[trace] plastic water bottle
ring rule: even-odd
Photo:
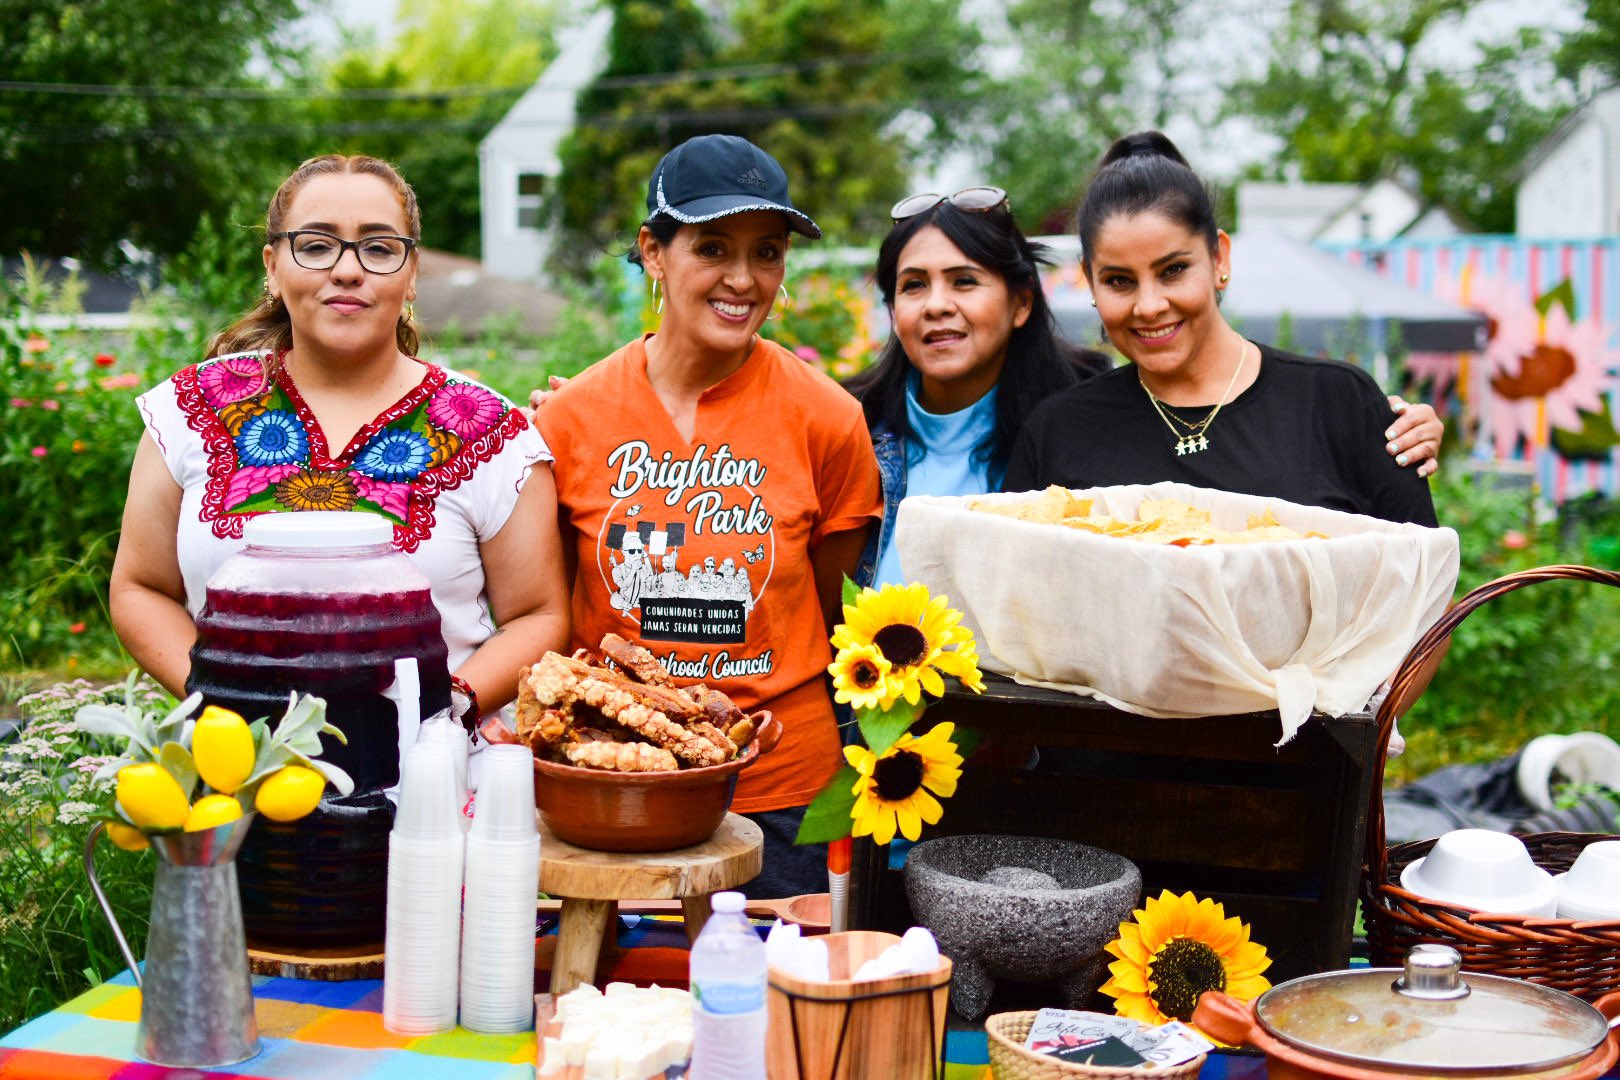
[[[690,1080],[765,1080],[766,1004],[767,963],[764,944],[744,914],[745,897],[739,892],[720,892],[712,897],[712,914],[690,952],[690,983],[693,996],[693,1053]]]

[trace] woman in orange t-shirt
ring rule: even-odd
[[[877,463],[860,405],[834,382],[786,350],[757,336],[782,287],[790,231],[818,239],[821,230],[789,200],[785,173],[772,157],[740,137],[712,135],[690,139],[663,157],[649,183],[648,213],[630,257],[652,277],[662,319],[657,332],[628,344],[552,394],[535,419],[558,458],[554,465],[565,551],[570,555],[575,644],[593,647],[610,631],[645,643],[682,683],[700,681],[726,692],[745,710],[769,708],[785,727],[780,746],[742,773],[732,810],[752,817],[765,832],[765,869],[744,891],[759,898],[818,891],[825,887],[825,848],[792,845],[804,808],[841,766],[840,743],[824,676],[831,657],[827,632],[839,618],[841,579],[853,571],[881,504]]]

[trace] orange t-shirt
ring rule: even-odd
[[[578,560],[572,598],[574,644],[595,648],[607,631],[645,643],[682,684],[702,682],[728,693],[742,709],[769,708],[785,729],[779,747],[742,772],[732,810],[754,812],[806,805],[841,764],[838,734],[823,677],[831,656],[809,552],[831,534],[862,527],[881,515],[880,474],[859,403],[830,379],[777,344],[760,339],[741,368],[700,396],[692,444],[683,439],[647,379],[644,340],[634,341],[573,379],[538,411],[538,425],[557,457],[553,467],[561,510],[573,528]]]

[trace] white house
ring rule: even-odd
[[[1243,182],[1237,188],[1237,224],[1239,229],[1274,228],[1299,241],[1345,243],[1388,240],[1400,236],[1448,236],[1461,234],[1463,228],[1441,208],[1427,206],[1419,196],[1396,180],[1385,178],[1367,184]]]
[[[577,97],[598,75],[605,64],[613,13],[604,9],[592,14],[587,21],[561,40],[559,53],[539,79],[480,143],[480,162],[482,263],[488,273],[518,281],[541,281],[553,236],[541,225],[541,200],[562,170],[557,148],[574,125]]]
[[[1516,228],[1519,236],[1541,238],[1578,239],[1612,235],[1620,231],[1620,86],[1597,93],[1573,113],[1530,154],[1521,170],[1516,200]]]

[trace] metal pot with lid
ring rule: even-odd
[[[1620,1014],[1620,993],[1607,995],[1594,1006],[1560,990],[1499,976],[1462,973],[1459,952],[1444,945],[1417,945],[1408,954],[1405,969],[1364,969],[1307,976],[1273,987],[1250,1005],[1215,991],[1202,996],[1192,1019],[1200,1029],[1225,1042],[1250,1045],[1267,1053],[1269,1077],[1365,1080],[1394,1076],[1447,1078],[1506,1077],[1588,1080],[1600,1076],[1620,1058],[1620,1034],[1612,1030]]]

